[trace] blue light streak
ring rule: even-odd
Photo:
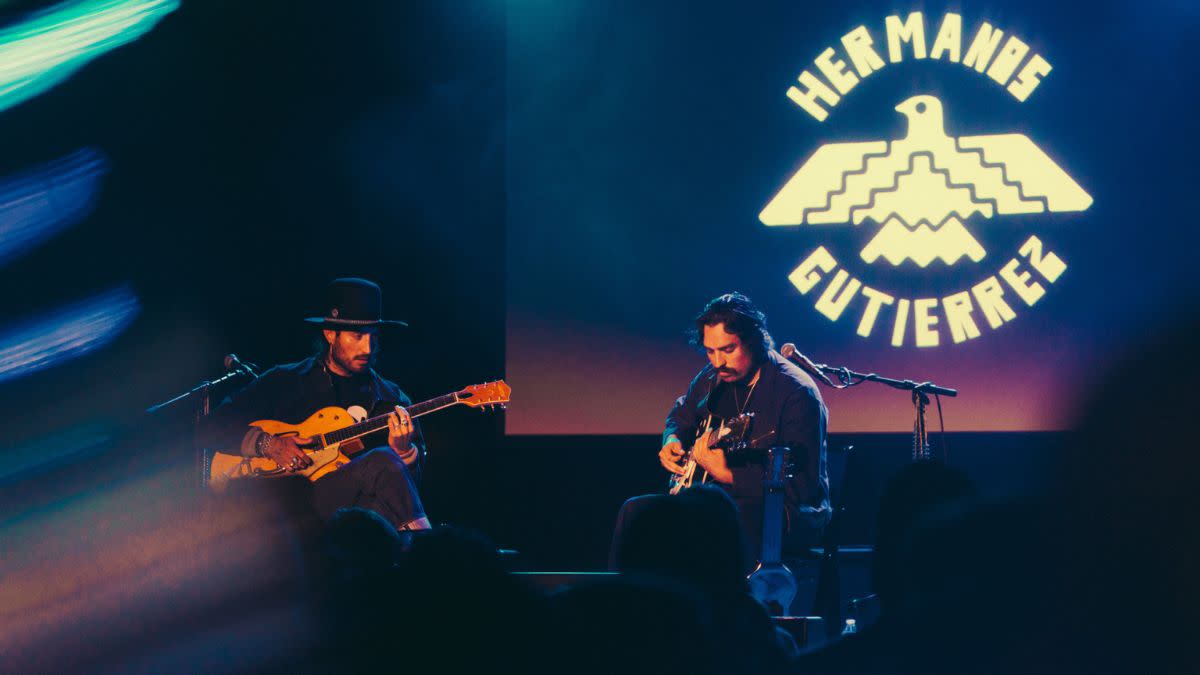
[[[101,177],[107,170],[107,164],[103,156],[91,149],[85,149],[21,174],[0,180],[0,266],[21,255],[85,217],[94,205]]]
[[[73,304],[24,322],[0,333],[0,384],[61,363],[81,357],[110,343],[129,326],[140,311],[140,304],[128,286],[120,286],[81,302]]]

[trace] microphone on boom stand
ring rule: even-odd
[[[780,349],[780,354],[790,361],[801,367],[801,368],[827,385],[831,387],[835,387],[834,383],[830,380],[820,368],[806,356],[798,351],[793,343],[784,343]]]
[[[224,356],[224,366],[227,371],[232,372],[239,371],[247,373],[253,378],[257,379],[259,376],[252,364],[248,364],[241,361],[236,354],[231,353]]]

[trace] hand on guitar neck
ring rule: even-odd
[[[395,411],[388,416],[388,444],[407,466],[411,466],[418,460],[418,448],[413,444],[414,428],[412,418],[405,409],[399,406],[395,406]]]

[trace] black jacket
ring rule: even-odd
[[[343,405],[337,401],[332,379],[324,365],[314,356],[296,363],[276,366],[229,397],[211,414],[201,430],[201,442],[210,449],[246,456],[254,456],[254,443],[261,432],[247,425],[258,420],[274,420],[298,425],[322,407]],[[413,402],[397,385],[370,369],[365,385],[369,389],[365,397],[371,401],[367,414],[374,416],[386,413],[396,405],[407,406]],[[386,429],[362,438],[366,449],[386,444]],[[418,457],[424,458],[425,447],[419,424],[413,419],[414,432],[412,441],[419,451]]]
[[[787,487],[787,502],[804,519],[817,526],[826,523],[830,514],[826,454],[826,433],[828,413],[814,381],[797,366],[774,351],[768,351],[760,377],[746,410],[755,414],[750,430],[755,447],[785,446],[791,449],[793,476]],[[663,445],[672,434],[687,446],[692,443],[705,417],[713,411],[710,406],[721,383],[711,365],[706,365],[693,380],[684,396],[678,399],[666,419]],[[761,462],[738,462],[733,458],[728,462],[735,482],[728,488],[734,498],[756,498],[762,495],[763,468]]]

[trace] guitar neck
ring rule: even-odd
[[[337,430],[320,435],[322,445],[326,446],[336,443],[343,443],[375,432],[388,427],[389,412]],[[416,418],[460,403],[459,392],[454,392],[425,401],[411,405],[406,408],[411,418]]]

